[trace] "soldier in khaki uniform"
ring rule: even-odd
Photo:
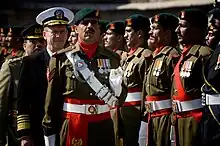
[[[207,60],[211,54],[211,48],[206,46],[202,46],[204,42],[208,23],[208,19],[205,13],[197,9],[187,9],[180,12],[179,17],[179,24],[176,30],[178,36],[178,40],[180,44],[184,46],[184,48],[180,58],[174,69],[173,83],[171,92],[172,100],[172,105],[173,113],[171,121],[172,121],[171,132],[171,142],[179,146],[197,146],[201,145],[201,137],[199,132],[200,130],[200,124],[202,116],[201,93],[201,88],[204,82],[202,74],[202,70]]]
[[[148,41],[148,46],[156,51],[153,52],[153,61],[148,70],[148,72],[145,78],[143,88],[143,99],[145,103],[146,110],[147,114],[145,117],[148,124],[148,128],[143,129],[148,130],[146,135],[147,139],[147,146],[170,146],[170,142],[169,135],[171,123],[170,120],[170,115],[172,111],[171,107],[172,103],[170,95],[172,81],[172,76],[174,68],[180,56],[178,52],[175,47],[176,47],[178,42],[177,37],[175,30],[178,25],[178,18],[172,14],[166,13],[162,13],[154,16],[151,20],[151,29],[149,32],[150,35]]]
[[[43,125],[45,129],[45,140],[49,145],[59,140],[54,138],[60,136],[60,143],[56,143],[56,145],[63,145],[68,146],[72,145],[89,146],[115,146],[114,129],[113,122],[111,118],[110,109],[115,106],[118,101],[117,97],[123,94],[124,90],[122,89],[120,84],[108,81],[115,75],[110,76],[110,72],[119,66],[119,56],[111,51],[99,47],[100,31],[98,20],[100,15],[98,10],[88,8],[84,8],[77,12],[74,18],[74,23],[76,26],[76,31],[78,34],[78,40],[76,44],[58,52],[51,58],[49,67],[50,71],[49,81],[45,106],[45,116],[43,120]],[[117,75],[117,72],[112,73]]]
[[[8,29],[4,28],[1,28],[1,32],[0,37],[1,37],[0,46],[0,67],[5,60],[6,55],[7,57],[7,53],[6,40],[5,42],[6,36],[6,30]]]
[[[104,38],[104,45],[106,49],[112,50],[112,51],[117,53],[121,56],[124,50],[125,51],[126,51],[125,46],[124,32],[125,30],[124,22],[122,21],[112,21],[114,22],[110,22],[106,27],[107,30],[106,31]]]
[[[8,56],[5,58],[8,59],[15,58],[23,56],[25,52],[24,51],[22,47],[22,40],[21,42],[20,37],[21,31],[25,28],[21,27],[10,27],[8,30],[7,37],[6,35],[5,41],[6,39],[7,52]]]
[[[146,48],[147,46],[147,42],[150,23],[148,18],[144,16],[139,14],[135,14],[128,17],[125,21],[125,35],[124,35],[127,45],[129,52],[123,52],[121,62],[121,66],[124,73],[123,76],[123,80],[128,90],[127,96],[120,110],[122,120],[123,124],[123,131],[122,136],[124,140],[124,144],[127,146],[138,146],[138,138],[141,121],[141,94],[145,69],[149,67],[152,57],[152,51]]]
[[[0,146],[4,146],[6,143],[6,135],[8,136],[7,145],[10,146],[16,146],[20,145],[19,141],[17,139],[17,107],[17,87],[19,79],[19,74],[23,58],[24,57],[20,57],[18,58],[10,59],[4,62],[1,69],[0,74],[0,130]],[[30,55],[31,53],[29,52],[34,52],[37,50],[41,49],[43,46],[42,42],[43,38],[42,33],[42,27],[39,25],[33,24],[25,29],[22,33],[21,37],[24,39],[23,46],[24,49],[26,53],[26,55]],[[41,30],[40,33],[36,33],[35,29]],[[42,46],[41,48],[39,47]]]

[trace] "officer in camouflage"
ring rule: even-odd
[[[24,56],[18,58],[10,59],[4,62],[1,69],[0,74],[0,130],[0,146],[4,146],[6,143],[6,136],[8,137],[7,140],[7,145],[10,146],[19,146],[20,142],[18,141],[17,128],[17,99],[18,101],[17,94],[17,88],[19,80],[19,74],[21,66],[23,59]],[[37,24],[33,24],[28,27],[22,32],[21,37],[23,40],[23,47],[27,56],[40,49],[44,47],[44,43],[42,33],[42,26],[41,26]]]

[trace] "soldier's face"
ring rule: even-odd
[[[63,46],[64,48],[66,42],[67,42],[68,37],[68,33],[67,29],[65,25],[54,25],[56,26],[51,26],[44,28],[43,35],[44,39],[45,39],[48,46],[52,46],[50,47],[52,52],[55,52],[61,49],[63,49]]]
[[[218,44],[220,40],[220,21],[217,20],[213,22],[214,23],[210,25],[208,31],[206,38],[206,42],[205,40],[206,45],[212,48],[213,49],[215,49]]]
[[[0,42],[2,47],[4,47],[6,44],[6,40],[5,42],[6,37],[7,36],[3,35],[1,37],[1,42]]]
[[[131,27],[127,26],[126,25],[125,32],[124,38],[125,38],[128,49],[133,48],[135,48],[139,42],[138,36],[137,32]]]
[[[46,45],[46,43],[44,39],[33,39],[29,40],[25,40],[23,44],[23,47],[26,53],[26,55],[30,55],[34,52],[40,51],[43,47],[44,49]]]
[[[12,45],[15,41],[15,38],[12,36],[6,36],[5,41],[6,46],[8,47],[12,47]]]
[[[93,44],[91,43],[99,42],[100,36],[100,28],[98,22],[98,20],[93,18],[88,18],[86,19],[81,21],[77,27],[76,26],[76,30],[78,34],[78,38],[84,42],[88,44]]]
[[[73,30],[70,34],[69,38],[68,39],[68,43],[69,41],[70,45],[75,45],[76,41],[77,43],[78,36],[76,32],[74,31]]]
[[[104,44],[105,48],[112,50],[116,48],[118,42],[117,39],[118,41],[117,37],[118,37],[115,32],[111,31],[113,30],[108,29],[105,34],[104,39]]]
[[[150,28],[151,28],[149,32],[148,46],[151,48],[155,49],[160,47],[164,45],[165,43],[165,41],[168,35],[168,32],[162,28],[159,24],[155,23],[154,23],[152,24],[151,24]]]
[[[185,20],[179,20],[179,24],[177,28],[176,27],[176,31],[178,38],[178,40],[180,44],[189,44],[191,43],[193,39],[192,37],[195,37],[196,34],[193,32],[195,32],[193,28],[194,27],[191,27],[189,23]]]

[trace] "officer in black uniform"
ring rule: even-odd
[[[204,106],[203,118],[202,123],[202,127],[203,145],[205,146],[212,145],[210,146],[215,146],[219,145],[220,139],[220,86],[219,82],[220,78],[220,37],[219,33],[220,29],[220,10],[216,8],[215,9],[211,11],[212,18],[210,19],[210,23],[209,32],[207,36],[207,39],[206,44],[210,46],[214,51],[213,55],[212,56],[208,61],[203,71],[203,75],[205,82],[205,84],[201,87],[203,93],[202,96],[202,103]]]

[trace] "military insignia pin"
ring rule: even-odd
[[[132,19],[126,19],[126,21],[128,26],[132,25]]]
[[[192,61],[187,61],[186,64],[186,77],[189,77],[191,73],[192,63]]]
[[[158,61],[158,68],[156,74],[157,78],[160,74],[161,70],[163,61],[159,60]]]
[[[54,16],[55,15],[57,19],[63,19],[64,16],[64,12],[61,10],[57,10],[54,12]]]
[[[99,67],[98,72],[101,74],[105,73],[104,72],[103,67],[103,63],[101,59],[97,59],[98,69]]]
[[[82,60],[77,60],[75,64],[76,64],[77,71],[78,70],[82,70],[87,67],[86,63]]]
[[[109,28],[111,29],[115,29],[115,25],[112,23],[111,23]]]

